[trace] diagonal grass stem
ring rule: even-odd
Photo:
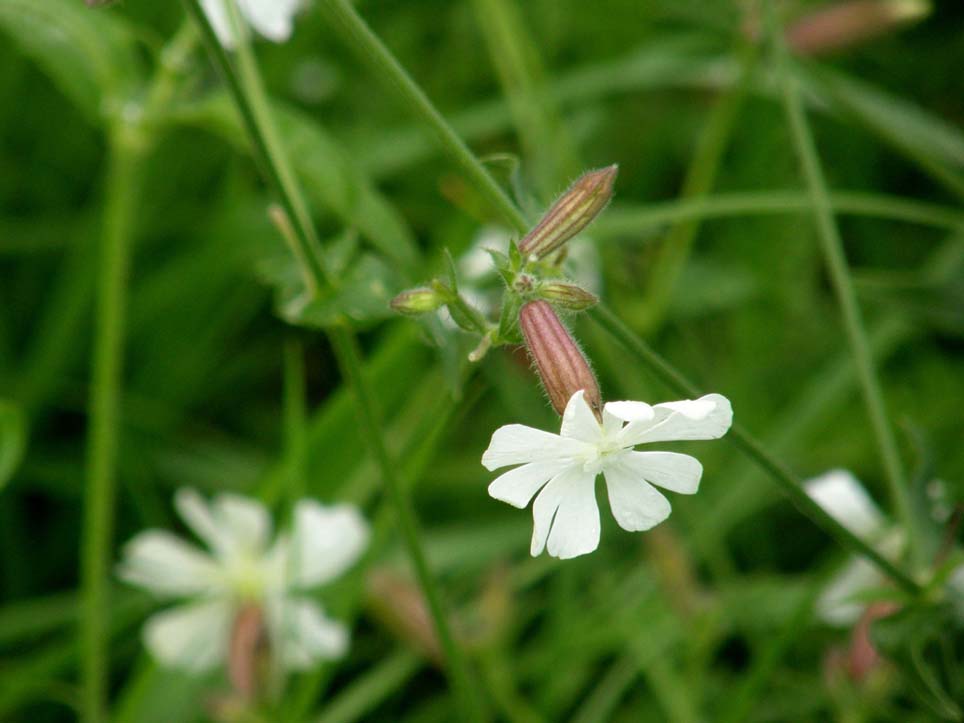
[[[912,564],[918,564],[920,538],[907,484],[907,480],[887,411],[876,369],[871,354],[853,282],[831,203],[821,163],[810,126],[803,108],[797,77],[791,71],[789,54],[783,40],[771,1],[767,6],[768,30],[776,57],[777,79],[781,89],[783,104],[793,143],[802,168],[811,201],[819,239],[843,319],[846,336],[852,353],[864,399],[880,451],[892,501],[907,533]]]
[[[505,221],[521,232],[526,231],[527,225],[521,212],[501,190],[481,163],[466,147],[410,76],[345,0],[325,0],[320,4],[326,14],[347,38],[347,42],[378,76],[398,90],[403,100],[416,117],[435,131],[451,160],[464,170],[469,177],[482,179],[478,190],[484,191],[501,213]],[[804,492],[798,478],[770,454],[739,425],[734,425],[729,437],[752,459],[769,474],[803,513],[832,535],[846,548],[868,559],[906,591],[915,594],[920,592],[920,586],[905,573],[831,517]],[[698,391],[684,376],[644,343],[604,306],[600,306],[589,313],[605,330],[670,387],[683,394],[696,395]]]
[[[468,664],[461,649],[456,643],[441,605],[441,599],[428,566],[411,501],[399,478],[395,464],[388,452],[373,392],[363,373],[361,355],[354,334],[343,322],[327,330],[340,370],[355,399],[363,433],[374,456],[391,502],[397,515],[401,533],[445,655],[448,675],[466,720],[481,721],[485,718],[480,697],[471,681]],[[200,28],[238,108],[256,153],[292,225],[296,242],[295,257],[311,279],[310,293],[331,289],[334,285],[321,256],[321,246],[301,192],[276,132],[255,60],[242,32],[238,32],[237,70],[216,36],[198,0],[186,0],[187,9]],[[240,19],[235,2],[227,2],[236,31],[240,29]]]

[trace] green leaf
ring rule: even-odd
[[[448,285],[452,292],[457,294],[459,290],[457,266],[448,248],[447,247],[443,249],[443,256],[445,267],[445,275],[448,281]]]
[[[338,288],[332,293],[305,304],[300,297],[301,289],[295,290],[289,287],[283,294],[279,307],[281,315],[291,323],[318,328],[326,328],[347,317],[357,324],[369,323],[393,316],[389,303],[393,295],[392,290],[398,288],[400,281],[396,272],[387,264],[371,254],[363,254],[344,275]]]
[[[27,435],[26,422],[20,407],[11,402],[0,399],[0,490],[9,482],[22,459],[26,446]]]
[[[143,75],[131,29],[113,12],[106,10],[95,11],[74,0],[0,0],[0,27],[22,51],[37,62],[61,90],[94,122],[103,119],[105,111],[117,110],[111,107],[131,92]]]

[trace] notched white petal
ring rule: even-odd
[[[657,451],[633,451],[625,455],[621,460],[627,471],[657,486],[682,494],[692,494],[697,493],[702,473],[702,465],[696,458],[685,454]]]
[[[804,485],[807,493],[821,508],[854,534],[864,538],[873,537],[885,527],[885,518],[864,487],[851,472],[843,469],[834,469],[820,476],[807,481]]]
[[[271,518],[266,506],[252,499],[231,493],[222,493],[215,498],[212,507],[216,522],[230,540],[233,549],[255,554],[262,552],[267,546],[271,531]]]
[[[227,602],[222,600],[213,600],[179,606],[153,615],[146,623],[143,632],[145,645],[159,663],[191,672],[203,672],[221,664],[226,658],[231,626],[231,609]]]
[[[524,465],[511,470],[499,476],[488,486],[488,494],[495,499],[502,501],[521,509],[526,507],[536,493],[554,476],[567,466],[565,462],[539,462]]]
[[[191,530],[215,552],[221,554],[229,550],[231,546],[230,537],[220,526],[206,500],[195,490],[191,488],[181,488],[176,492],[174,501],[175,507],[182,518]]]
[[[239,6],[247,20],[259,34],[274,42],[282,42],[288,40],[291,35],[293,26],[293,19],[301,4],[300,0],[240,0]]]
[[[709,394],[694,400],[685,400],[654,405],[654,419],[629,423],[621,432],[621,441],[627,446],[650,442],[716,439],[723,436],[731,426],[733,413],[729,400],[724,396],[717,394]]]
[[[607,465],[604,474],[611,509],[615,518],[620,526],[627,531],[642,531],[650,529],[667,519],[671,512],[671,504],[661,493],[639,476],[629,467],[622,464]]]
[[[599,515],[594,493],[595,475],[584,471],[580,468],[569,468],[553,478],[540,492],[533,505],[533,535],[530,550],[532,556],[538,556],[548,546],[550,555],[566,559],[596,550],[599,540]]]
[[[643,402],[629,401],[614,401],[605,404],[604,410],[617,419],[626,422],[631,422],[644,421],[653,419],[655,412],[652,406]]]
[[[589,443],[596,443],[600,440],[602,432],[600,425],[585,399],[583,390],[579,390],[571,396],[563,413],[560,435],[565,438],[574,439]]]
[[[357,561],[367,545],[370,534],[368,525],[356,507],[347,504],[325,506],[313,500],[302,500],[296,505],[294,531],[290,545],[289,575],[293,585],[300,588],[314,587],[335,578]]]
[[[505,466],[532,462],[549,461],[569,456],[585,445],[576,440],[566,439],[561,436],[519,424],[513,424],[500,427],[493,433],[489,446],[483,454],[482,463],[488,470],[492,471]]]
[[[285,667],[292,670],[305,670],[311,668],[319,661],[341,658],[348,649],[349,631],[343,624],[327,617],[318,605],[308,599],[295,598],[275,601],[269,605],[269,623],[272,641],[279,647],[282,660]]]
[[[118,567],[118,576],[126,582],[143,588],[159,596],[188,596],[209,593],[218,586],[218,568],[214,560],[208,555],[169,532],[158,530],[145,530],[125,544],[122,561]]]

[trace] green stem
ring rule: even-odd
[[[100,244],[99,274],[97,284],[96,324],[92,361],[85,491],[80,573],[82,593],[81,637],[83,698],[82,718],[89,723],[105,720],[108,677],[109,578],[116,480],[115,462],[117,454],[127,272],[138,197],[143,147],[133,129],[120,125],[110,133],[104,223]]]
[[[299,187],[277,135],[257,67],[243,32],[238,33],[238,68],[237,72],[216,36],[197,0],[185,0],[188,10],[201,29],[237,106],[256,152],[293,228],[299,252],[294,255],[312,281],[309,293],[332,288],[334,284],[325,267],[318,238]],[[446,657],[447,671],[466,720],[481,721],[485,718],[481,701],[472,683],[466,658],[451,633],[435,584],[428,567],[411,501],[398,479],[395,462],[389,456],[371,388],[363,372],[361,357],[355,336],[347,326],[337,325],[327,331],[340,369],[355,398],[364,434],[374,456],[390,499],[396,511],[405,543]],[[236,30],[241,26],[234,2],[227,2]]]
[[[759,191],[724,193],[695,199],[684,199],[638,205],[617,204],[595,221],[592,228],[594,236],[614,236],[624,234],[635,234],[644,229],[691,219],[725,218],[749,215],[790,214],[812,211],[811,196],[804,192],[787,190],[783,191]],[[964,231],[964,214],[955,209],[896,196],[848,191],[832,191],[829,195],[830,205],[835,212],[917,224],[956,231]]]
[[[821,164],[810,127],[802,106],[797,76],[790,71],[790,60],[771,2],[767,6],[768,29],[776,56],[777,76],[781,88],[783,103],[793,142],[806,179],[819,239],[842,315],[847,339],[853,355],[861,388],[880,451],[893,503],[907,534],[912,563],[917,565],[920,538],[902,463],[871,354],[853,283],[831,204]]]
[[[343,0],[323,0],[322,7],[335,24],[348,36],[350,45],[374,70],[398,89],[403,99],[415,114],[435,130],[450,158],[472,178],[480,178],[479,190],[495,188],[495,193],[487,192],[507,222],[520,231],[526,231],[527,225],[521,213],[495,183],[482,164],[468,150],[416,84],[352,8]],[[737,424],[728,436],[774,478],[801,511],[834,536],[846,547],[867,558],[908,592],[917,593],[921,587],[903,572],[842,526],[807,496],[797,478],[769,454]],[[590,312],[595,320],[672,388],[681,393],[694,396],[699,393],[681,374],[643,343],[603,305]]]
[[[734,423],[726,437],[760,467],[765,470],[799,510],[816,524],[837,539],[842,546],[867,559],[908,593],[917,594],[922,590],[918,583],[832,517],[807,495],[799,479],[784,465],[768,453],[757,440],[738,423]],[[676,393],[690,397],[698,397],[701,391],[637,336],[604,305],[600,304],[589,312],[592,319],[665,384]]]
[[[461,170],[476,189],[501,216],[518,232],[523,233],[530,227],[524,216],[442,116],[422,90],[346,0],[322,0],[317,4],[334,28],[375,77],[397,92],[400,98],[414,115],[433,131],[444,150]]]
[[[469,720],[479,721],[485,718],[476,689],[470,683],[468,666],[447,625],[441,602],[422,545],[417,521],[410,497],[406,493],[396,472],[398,466],[390,459],[384,440],[374,397],[363,375],[360,354],[355,337],[343,326],[331,330],[330,337],[341,370],[354,393],[362,427],[367,433],[376,461],[382,472],[389,497],[395,510],[401,532],[431,615],[436,622],[436,628],[455,691],[462,703]]]
[[[286,341],[284,348],[284,429],[285,456],[288,469],[288,498],[292,508],[306,493],[305,464],[307,448],[307,424],[304,351],[299,340],[293,338]]]
[[[314,287],[307,290],[312,297],[318,290],[331,288],[333,284],[320,254],[320,243],[303,198],[271,120],[266,97],[253,56],[243,33],[237,42],[238,72],[234,67],[226,51],[219,41],[198,0],[185,0],[186,8],[200,29],[206,45],[213,56],[240,114],[249,139],[254,147],[254,154],[269,182],[275,189],[286,216],[294,229],[294,239],[298,244],[297,255],[299,263],[307,267],[308,283]],[[241,22],[234,2],[228,2],[227,6],[236,27]]]

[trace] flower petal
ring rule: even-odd
[[[161,596],[189,596],[209,593],[218,586],[218,565],[211,557],[169,532],[157,530],[147,530],[137,535],[125,545],[122,561],[118,568],[118,576],[125,581]]]
[[[595,497],[595,474],[585,472],[580,466],[565,470],[555,477],[545,486],[536,499],[533,508],[534,528],[530,551],[533,556],[538,555],[548,546],[549,555],[563,559],[567,559],[591,552],[599,546],[600,526],[598,508]]]
[[[146,647],[161,664],[193,672],[202,672],[222,663],[227,655],[233,611],[226,600],[217,599],[197,603],[181,605],[166,611],[158,613],[149,618],[143,630],[143,636]]]
[[[855,557],[850,559],[844,568],[833,577],[818,599],[816,605],[817,616],[829,625],[836,627],[849,627],[858,621],[867,607],[867,603],[856,599],[859,594],[867,590],[884,585],[884,579],[874,566],[862,558]]]
[[[330,506],[325,506],[313,500],[298,501],[294,513],[294,530],[291,542],[288,573],[293,585],[299,588],[314,587],[337,577],[355,562],[366,547],[369,537],[368,525],[355,506],[345,504]]]
[[[268,622],[272,644],[280,651],[281,660],[285,667],[292,670],[309,670],[318,660],[333,659],[343,656],[347,650],[349,641],[349,631],[343,624],[327,617],[318,605],[311,600],[300,598],[278,599],[268,604]]]
[[[606,403],[603,410],[616,419],[625,422],[634,422],[651,420],[655,417],[655,412],[652,406],[643,402],[629,401],[616,401]]]
[[[557,475],[569,464],[564,461],[529,463],[511,470],[497,477],[488,487],[488,493],[492,497],[521,509],[527,506],[536,492],[546,484],[548,480]]]
[[[235,45],[235,39],[231,28],[230,19],[224,4],[225,0],[201,0],[201,6],[221,44],[228,49],[232,49]]]
[[[804,483],[807,494],[826,512],[855,535],[865,538],[873,537],[885,527],[885,518],[866,490],[853,474],[843,469],[835,469]]]
[[[291,36],[293,25],[293,17],[300,8],[301,0],[239,0],[239,6],[247,20],[256,31],[273,42],[284,42]]]
[[[212,506],[218,526],[231,538],[233,549],[253,553],[262,553],[267,546],[272,527],[270,514],[264,505],[252,499],[231,493],[223,493],[215,497]]]
[[[248,498],[232,494],[219,494],[210,505],[194,489],[180,489],[175,496],[175,506],[189,527],[221,558],[237,556],[243,554],[257,554],[265,549],[271,530],[271,522],[267,509],[261,504]]]
[[[575,439],[592,444],[598,443],[603,432],[600,425],[585,399],[583,390],[578,390],[570,398],[564,411],[561,427],[560,436],[564,438]]]
[[[605,477],[610,506],[614,516],[620,526],[627,531],[641,531],[651,529],[666,519],[671,513],[670,503],[663,495],[648,483],[629,465],[620,461],[606,466],[603,472]]]
[[[482,458],[482,464],[491,471],[505,466],[533,462],[542,462],[571,457],[585,447],[585,443],[523,425],[513,424],[500,427],[492,436],[490,443]]]
[[[697,459],[689,455],[670,452],[654,451],[632,451],[622,456],[620,462],[636,476],[660,487],[682,494],[694,494],[698,489],[702,473],[702,465]]]
[[[732,423],[732,410],[729,400],[718,394],[709,394],[694,400],[687,400],[658,404],[653,407],[654,417],[649,420],[642,419],[630,422],[621,432],[620,442],[627,447],[648,442],[715,439],[724,435]]]

